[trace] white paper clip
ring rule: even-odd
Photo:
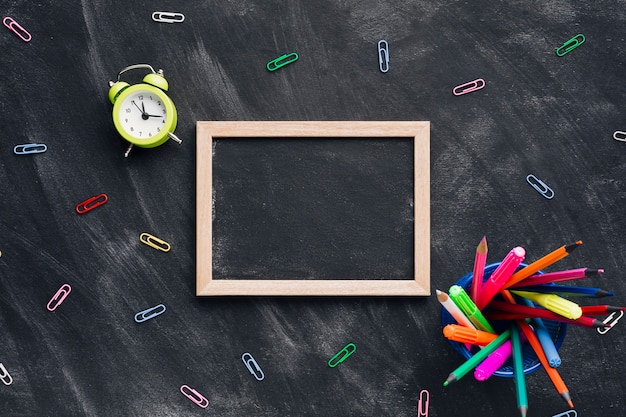
[[[555,194],[553,190],[542,181],[535,176],[531,174],[526,177],[527,182],[538,192],[547,199],[552,199]]]
[[[13,380],[13,379],[6,369],[4,365],[0,362],[0,380],[7,386],[12,384]]]
[[[380,71],[384,73],[388,72],[389,68],[389,50],[387,41],[381,39],[378,43],[378,49],[379,65]]]
[[[157,11],[152,13],[152,18],[155,22],[170,23],[181,23],[185,20],[185,16],[181,13],[161,11]]]
[[[622,131],[615,131],[613,135],[613,138],[618,141],[626,142],[626,132]]]
[[[576,411],[577,410],[568,410],[568,411],[552,416],[555,417],[577,417],[578,415]]]
[[[609,325],[611,327],[606,327],[598,328],[596,329],[599,334],[603,335],[605,334],[612,329],[623,316],[625,311],[621,310],[612,313],[601,323]],[[615,315],[618,314],[617,318]]]
[[[430,395],[428,390],[422,390],[419,395],[419,398],[417,407],[417,417],[428,417],[429,413],[429,397]]]
[[[158,305],[139,312],[135,315],[134,319],[137,323],[141,323],[157,316],[164,313],[166,309],[165,305],[161,304]]]
[[[452,91],[455,96],[459,96],[475,91],[479,90],[485,87],[486,83],[485,83],[484,79],[480,78],[454,87]]]
[[[246,352],[242,356],[242,360],[249,371],[256,379],[260,381],[264,379],[264,374],[260,367],[251,354]]]

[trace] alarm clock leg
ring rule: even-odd
[[[130,144],[130,145],[127,149],[124,155],[127,158],[128,157],[130,153],[133,148],[133,144]]]
[[[169,138],[175,141],[179,144],[182,144],[182,140],[172,133],[170,131],[168,134]]]

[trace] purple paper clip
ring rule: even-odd
[[[11,17],[8,16],[3,19],[3,23],[6,27],[17,35],[21,39],[25,42],[29,42],[32,38],[29,32],[20,25]]]
[[[180,392],[197,405],[202,408],[207,408],[209,404],[208,400],[202,395],[192,388],[187,385],[182,385],[180,388]]]
[[[486,83],[485,83],[484,79],[480,78],[454,87],[452,91],[455,96],[459,96],[475,91],[479,90],[485,87]]]
[[[63,284],[47,304],[47,309],[50,311],[54,311],[64,300],[68,296],[71,291],[71,286],[68,284]]]

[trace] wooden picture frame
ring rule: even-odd
[[[198,121],[197,126],[197,225],[197,247],[196,296],[430,296],[430,123],[426,121],[279,121]],[[412,138],[414,153],[414,197],[414,266],[412,279],[344,279],[305,280],[283,279],[274,280],[260,279],[213,279],[213,140],[219,138],[266,138],[348,138]]]

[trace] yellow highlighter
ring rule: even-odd
[[[547,294],[523,291],[510,291],[515,294],[530,300],[557,314],[567,318],[575,320],[581,317],[583,313],[581,307],[577,304],[561,297],[555,294]]]

